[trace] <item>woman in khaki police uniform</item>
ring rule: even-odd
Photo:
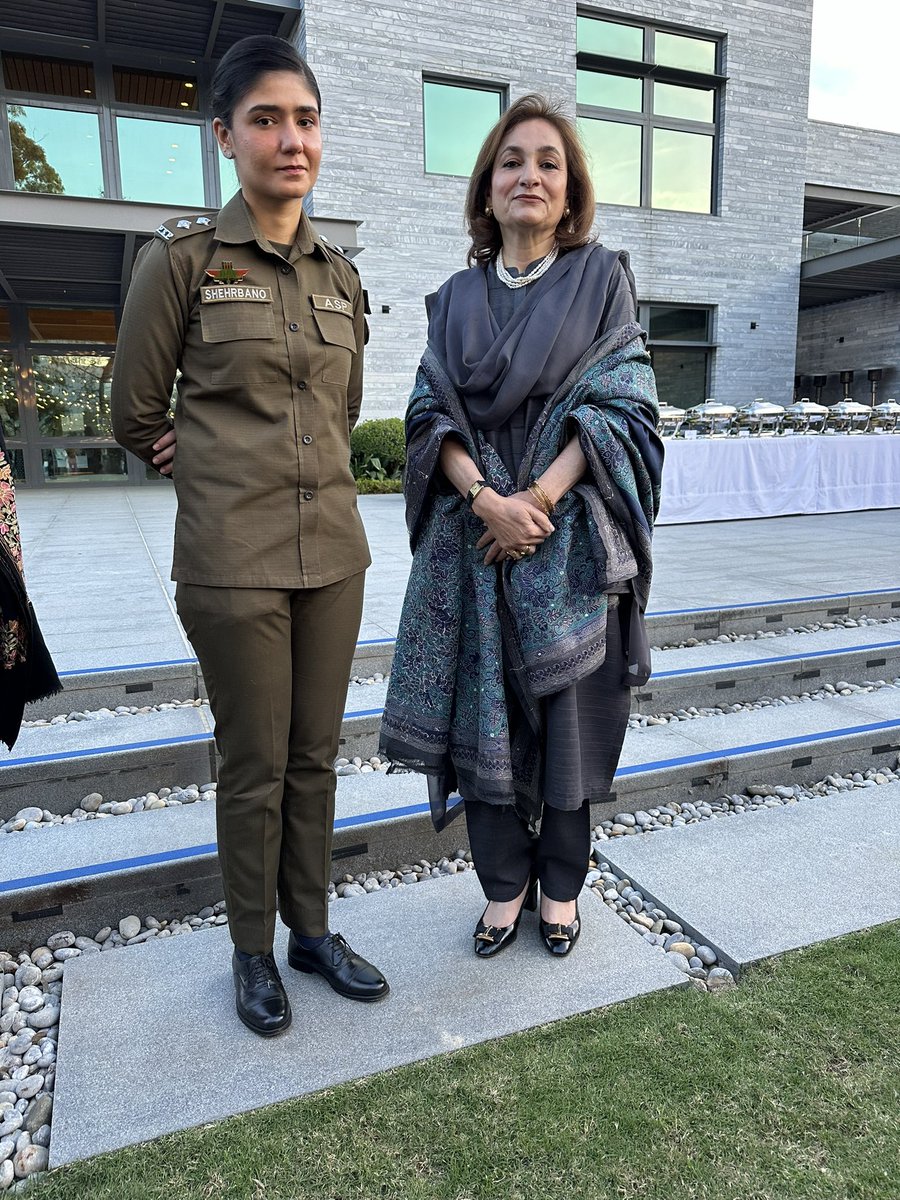
[[[201,665],[213,710],[222,762],[217,799],[218,846],[227,899],[238,1015],[254,1031],[267,1036],[288,1028],[292,1013],[272,954],[276,906],[289,930],[288,963],[301,971],[320,973],[338,993],[359,1000],[377,1000],[389,991],[383,975],[328,929],[327,901],[335,791],[333,764],[362,606],[364,572],[370,560],[349,465],[349,439],[361,402],[364,330],[363,297],[355,267],[318,237],[301,207],[317,176],[322,152],[319,90],[309,66],[289,43],[273,37],[252,37],[237,43],[221,60],[213,82],[214,128],[222,153],[236,163],[242,190],[215,216],[167,221],[138,257],[119,336],[112,399],[117,440],[144,460],[165,468],[171,452],[167,415],[173,382],[180,371],[175,417],[177,516],[173,570],[178,611]]]

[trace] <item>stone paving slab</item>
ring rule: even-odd
[[[710,821],[638,837],[614,839],[603,848],[606,860],[652,900],[718,952],[732,969],[793,949],[900,918],[900,785],[884,784],[775,809]]]
[[[354,947],[385,966],[393,989],[380,1005],[355,1004],[333,994],[321,979],[292,972],[284,958],[285,929],[278,927],[276,952],[295,1013],[293,1026],[283,1037],[264,1041],[245,1029],[234,1014],[229,963],[230,943],[225,931],[213,930],[75,960],[67,964],[61,1021],[51,1157],[52,1167],[280,1101],[665,988],[685,985],[685,977],[631,931],[591,892],[581,899],[584,930],[576,951],[566,960],[553,960],[538,942],[536,916],[525,913],[517,944],[492,961],[480,961],[472,952],[471,932],[484,903],[474,872],[463,875],[338,903],[332,918]],[[98,1053],[95,1013],[131,1012],[128,1035],[116,1039],[114,1051]]]

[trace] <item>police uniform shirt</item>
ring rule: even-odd
[[[153,444],[169,427],[167,415],[177,373],[175,484],[178,500],[172,577],[180,582],[217,586],[294,588],[324,586],[367,568],[370,559],[349,462],[349,438],[361,405],[365,329],[362,290],[356,270],[341,253],[321,242],[304,212],[293,247],[283,256],[260,232],[240,192],[215,216],[167,221],[138,255],[121,323],[112,384],[113,428],[118,441],[148,464],[153,458]]]

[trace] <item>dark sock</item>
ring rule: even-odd
[[[235,947],[235,951],[234,952],[239,961],[245,962],[256,956],[245,952]]]
[[[316,949],[324,943],[330,935],[330,932],[323,935],[310,937],[298,934],[295,931],[294,937],[301,947],[308,950]]]

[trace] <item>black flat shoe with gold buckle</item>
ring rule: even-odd
[[[499,927],[485,924],[483,913],[473,934],[475,941],[475,952],[479,957],[486,958],[492,957],[515,941],[523,912],[527,909],[533,912],[537,906],[537,879],[531,878],[524,900],[514,923],[504,927]]]
[[[569,954],[580,936],[581,928],[580,916],[576,902],[576,912],[574,921],[569,925],[547,922],[542,919],[540,921],[540,932],[543,943],[549,952],[558,958]]]

